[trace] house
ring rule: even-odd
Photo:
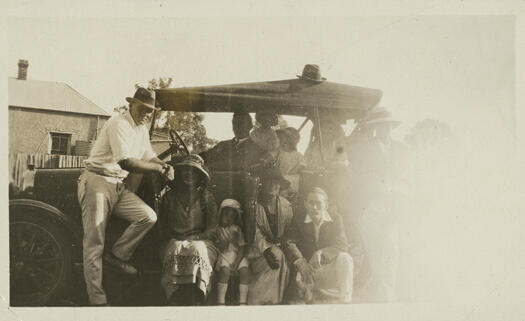
[[[100,130],[111,115],[65,83],[52,81],[44,81],[27,79],[28,62],[22,59],[18,63],[18,78],[8,78],[9,157],[10,182],[17,186],[22,187],[23,175],[29,167],[44,168],[71,167],[80,167],[89,153],[92,141],[96,139]]]
[[[9,153],[13,155],[20,153],[43,154],[70,155],[76,154],[74,148],[77,141],[82,142],[83,151],[86,142],[95,140],[101,128],[111,115],[68,85],[61,82],[33,80],[27,79],[27,72],[28,64],[26,60],[19,60],[18,78],[8,78],[9,132]]]

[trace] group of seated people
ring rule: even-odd
[[[312,302],[318,296],[334,298],[343,303],[351,302],[353,290],[353,264],[341,217],[334,211],[329,210],[327,193],[319,187],[311,188],[301,200],[295,197],[299,182],[296,178],[302,166],[301,156],[295,149],[298,139],[298,132],[293,128],[275,131],[271,128],[277,123],[277,115],[270,113],[258,113],[256,117],[259,127],[252,130],[252,121],[248,113],[234,114],[233,127],[235,138],[220,143],[211,150],[198,156],[192,155],[174,165],[176,175],[170,190],[164,194],[159,205],[159,228],[161,239],[162,286],[169,303],[175,301],[181,292],[176,292],[185,284],[194,284],[199,289],[204,300],[212,289],[212,284],[216,284],[217,304],[224,305],[230,277],[234,275],[239,277],[239,303],[252,305]],[[261,185],[255,206],[255,237],[249,242],[243,232],[243,215],[245,211],[240,200],[225,198],[218,207],[213,194],[206,188],[211,178],[207,168],[214,170],[243,170],[251,172],[260,178]]]

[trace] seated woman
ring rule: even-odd
[[[291,205],[287,200],[279,195],[281,188],[287,188],[290,184],[282,176],[277,168],[264,169],[260,174],[262,186],[258,197],[259,201],[256,207],[256,225],[255,240],[248,252],[247,258],[249,259],[251,270],[254,275],[249,287],[248,300],[248,305],[275,304],[282,303],[285,289],[288,283],[288,266],[281,248],[281,238],[287,231],[292,221],[293,214]]]
[[[174,165],[176,174],[172,185],[172,189],[165,193],[159,205],[159,216],[158,223],[161,240],[160,255],[162,266],[161,284],[170,303],[175,304],[186,294],[178,294],[177,290],[182,286],[191,285],[201,293],[200,297],[195,304],[203,303],[210,289],[210,280],[217,257],[217,249],[207,236],[210,231],[217,226],[217,206],[212,194],[205,189],[210,178],[209,174],[203,166],[203,160],[198,155],[192,155]]]

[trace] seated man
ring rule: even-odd
[[[328,212],[328,200],[326,192],[317,186],[309,192],[305,201],[306,214],[294,216],[294,226],[286,242],[286,250],[289,262],[293,264],[298,273],[295,279],[296,291],[295,295],[308,302],[312,300],[309,290],[313,289],[321,293],[329,294],[332,289],[337,289],[340,302],[347,303],[352,301],[353,279],[353,262],[349,253],[342,220],[338,214]]]

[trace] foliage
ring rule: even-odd
[[[161,111],[156,113],[154,131],[167,134],[170,128],[175,129],[182,138],[191,152],[195,153],[199,153],[210,148],[217,143],[217,141],[208,137],[207,137],[205,128],[202,122],[204,118],[203,113],[181,112]],[[147,88],[151,90],[169,88],[172,82],[172,77],[166,78],[161,77],[152,79],[147,83]],[[121,106],[114,108],[114,111],[121,113],[126,111],[129,106]],[[137,83],[135,87],[139,86]]]

